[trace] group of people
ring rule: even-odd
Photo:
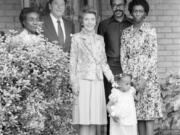
[[[79,125],[79,135],[96,135],[97,126],[107,125],[107,135],[153,135],[154,120],[158,118],[162,117],[161,108],[160,88],[158,84],[157,67],[157,39],[155,29],[148,23],[145,20],[149,12],[149,5],[146,0],[133,0],[129,2],[128,9],[132,19],[128,18],[125,14],[126,0],[110,0],[110,3],[113,13],[111,17],[100,22],[97,33],[96,34],[95,28],[97,24],[97,12],[93,9],[88,7],[84,7],[80,15],[80,21],[82,28],[80,32],[74,34],[74,26],[72,22],[63,17],[67,0],[49,0],[48,6],[50,11],[47,15],[40,17],[38,11],[31,8],[26,8],[22,10],[20,17],[20,21],[24,29],[24,33],[38,35],[37,26],[41,17],[43,24],[42,29],[43,29],[42,33],[50,42],[57,41],[57,44],[61,46],[65,52],[70,52],[70,82],[76,98],[75,99],[73,109],[73,125]]]
[[[39,11],[37,8],[33,8],[29,7],[22,9],[22,10],[19,17],[20,22],[23,28],[23,30],[19,35],[23,37],[24,34],[35,35],[41,34],[45,36],[44,37],[48,39],[48,41],[53,42],[61,46],[64,52],[70,52],[71,36],[71,34],[73,34],[75,30],[73,22],[63,17],[67,1],[68,0],[49,0],[47,4],[48,7],[48,11],[46,15],[41,16]]]

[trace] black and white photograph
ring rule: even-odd
[[[0,0],[0,135],[180,135],[180,0]]]

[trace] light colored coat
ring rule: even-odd
[[[77,33],[72,36],[72,40],[70,56],[70,69],[71,83],[76,83],[78,79],[93,80],[103,80],[103,73],[109,81],[113,79],[113,75],[110,69],[108,63],[107,65],[107,60],[105,52],[105,47],[104,40],[102,36],[98,35],[94,32],[93,33],[89,33],[87,32],[83,29],[80,33]]]

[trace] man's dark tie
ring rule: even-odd
[[[60,20],[57,21],[58,25],[58,40],[61,46],[62,45],[64,44],[64,37],[63,30],[62,29]]]

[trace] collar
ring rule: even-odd
[[[24,28],[22,32],[21,33],[29,35],[38,35],[38,33],[36,32],[31,32]]]
[[[94,36],[95,34],[95,30],[94,30],[91,32],[88,31],[84,28],[83,27],[81,33],[89,36]]]
[[[149,32],[151,29],[151,27],[149,23],[145,22],[143,22],[139,29],[140,32]],[[134,29],[133,24],[131,27],[131,31],[135,30]]]
[[[23,34],[27,35],[30,33],[27,31],[28,30],[24,28],[21,32],[20,34],[22,34],[25,35]]]
[[[113,14],[113,16],[111,16],[110,20],[110,24],[112,22],[116,22],[120,23],[125,22],[130,22],[131,23],[132,22],[130,18],[128,18],[124,13],[124,16],[122,22],[118,22],[115,18]]]
[[[101,36],[98,36],[95,31],[94,29],[92,32],[90,32],[85,29],[83,27],[80,33],[82,35],[79,37],[85,40],[89,39],[87,40],[91,39],[88,37],[95,38],[97,40],[101,40],[102,39]]]
[[[50,16],[53,22],[57,22],[59,20],[62,24],[63,19],[62,21],[62,17],[58,19],[51,13],[50,12]]]

